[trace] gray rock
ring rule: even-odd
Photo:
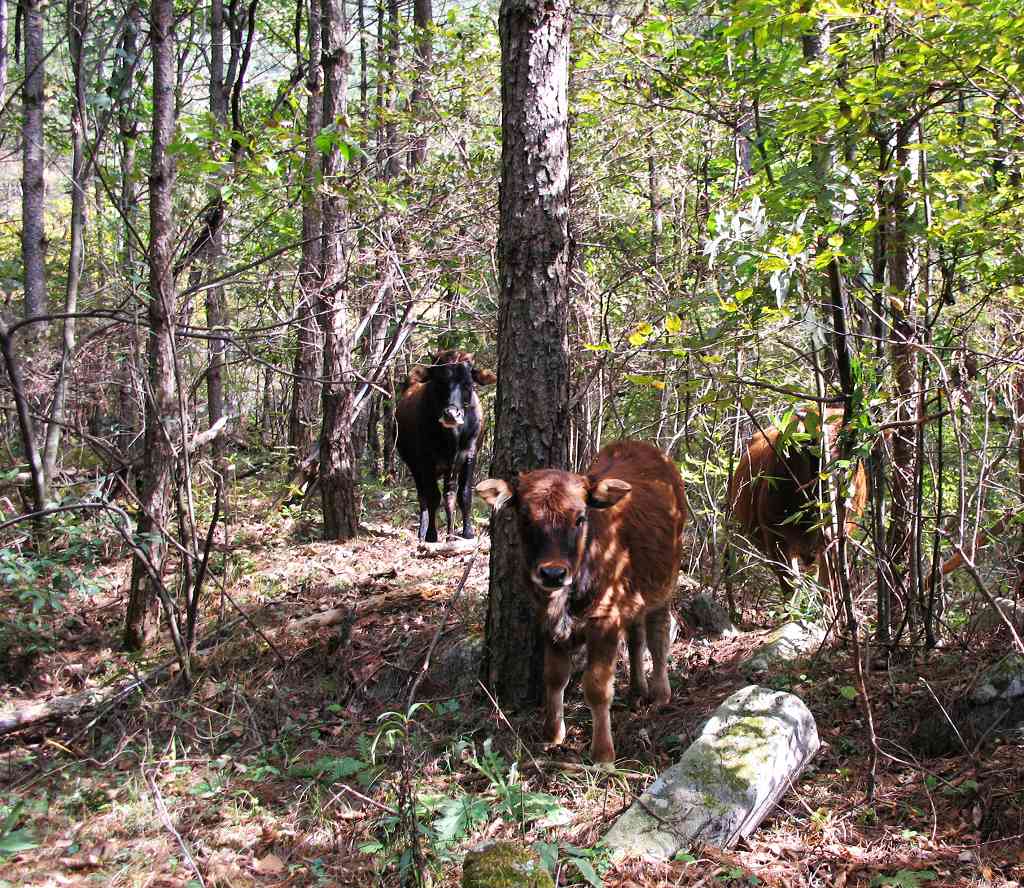
[[[684,617],[695,626],[714,636],[732,637],[740,633],[732,623],[728,611],[708,594],[700,594],[684,602],[680,608]]]
[[[467,853],[463,865],[462,888],[554,888],[554,883],[550,875],[534,852],[511,842],[488,842]]]
[[[799,621],[787,623],[772,632],[764,644],[758,647],[740,666],[741,671],[752,675],[771,671],[778,665],[805,657],[815,652],[823,642],[826,634],[825,628],[815,623]]]
[[[972,692],[970,698],[973,703],[981,705],[990,703],[997,700],[1009,700],[1024,696],[1024,657],[1016,654],[1011,654],[1001,660],[986,671]]]
[[[990,603],[976,615],[971,625],[973,631],[991,632],[1001,628],[1005,629],[1005,623]],[[995,601],[1004,615],[1008,617],[1018,632],[1024,631],[1024,604],[1018,603],[1006,598],[996,597]]]
[[[632,856],[658,861],[670,860],[679,849],[699,844],[728,848],[754,831],[788,789],[820,746],[814,718],[803,702],[794,695],[751,685],[733,694],[716,710],[696,741],[686,751],[678,763],[667,769],[613,826],[604,840],[617,858]]]

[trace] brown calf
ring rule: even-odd
[[[594,762],[609,763],[615,760],[609,710],[614,691],[614,673],[620,635],[627,629],[632,693],[662,705],[671,697],[667,668],[669,641],[669,608],[676,586],[687,507],[682,478],[674,464],[656,448],[640,441],[619,441],[600,450],[585,476],[548,468],[519,474],[512,482],[490,479],[477,485],[477,492],[496,509],[509,502],[516,511],[528,592],[545,636],[545,732],[548,743],[564,741],[563,694],[571,673],[571,649],[581,642],[587,646],[587,666],[583,685],[593,724],[591,754]],[[649,687],[644,674],[643,652],[649,646],[654,664]]]
[[[821,529],[822,516],[818,507],[821,444],[819,423],[813,421],[810,427],[817,432],[810,439],[785,445],[780,442],[781,430],[773,426],[751,438],[729,482],[728,498],[735,521],[769,560],[787,599],[794,593],[801,569],[818,561],[819,581],[825,584],[826,576],[823,555],[826,541]],[[858,464],[852,480],[847,507],[850,531],[856,526],[852,519],[863,512],[867,495],[867,479],[863,463]],[[825,415],[832,459],[840,456],[835,443],[842,416],[842,409],[826,408]],[[817,411],[800,410],[790,431],[808,433],[808,413],[817,419]]]

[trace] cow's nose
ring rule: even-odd
[[[558,566],[543,566],[538,568],[538,574],[544,586],[549,587],[558,587],[562,586],[567,575],[566,568]]]
[[[464,413],[462,409],[454,407],[447,407],[444,411],[442,417],[442,422],[446,424],[453,424],[458,425],[463,423],[464,419]]]

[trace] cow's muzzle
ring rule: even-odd
[[[571,585],[573,578],[568,568],[562,565],[545,564],[537,566],[533,573],[534,582],[540,587],[549,591],[556,591]]]
[[[439,420],[441,425],[447,428],[458,428],[464,423],[465,419],[464,411],[460,408],[454,407],[446,407]]]

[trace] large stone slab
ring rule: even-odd
[[[1017,654],[1009,654],[987,670],[973,690],[970,699],[975,704],[987,704],[997,700],[1010,700],[1024,696],[1024,657]]]
[[[972,630],[976,632],[990,632],[1005,628],[1005,622],[993,606],[989,604],[977,614],[972,623]],[[1024,631],[1024,604],[1015,602],[1011,599],[995,596],[994,600],[1002,614],[1006,616],[1014,626],[1018,633]]]
[[[820,624],[804,621],[797,621],[784,624],[771,633],[764,644],[760,646],[740,665],[740,669],[749,676],[773,671],[776,666],[806,657],[814,653],[825,639],[826,631]]]
[[[688,622],[714,636],[732,637],[739,634],[739,630],[733,625],[727,609],[705,592],[683,602],[681,606],[681,611]]]
[[[741,838],[750,835],[773,808],[820,747],[814,718],[803,702],[794,695],[752,685],[735,692],[716,710],[695,742],[685,752],[678,763],[667,769],[613,826],[604,840],[615,856],[662,861],[671,859],[681,848],[700,845],[729,848]]]

